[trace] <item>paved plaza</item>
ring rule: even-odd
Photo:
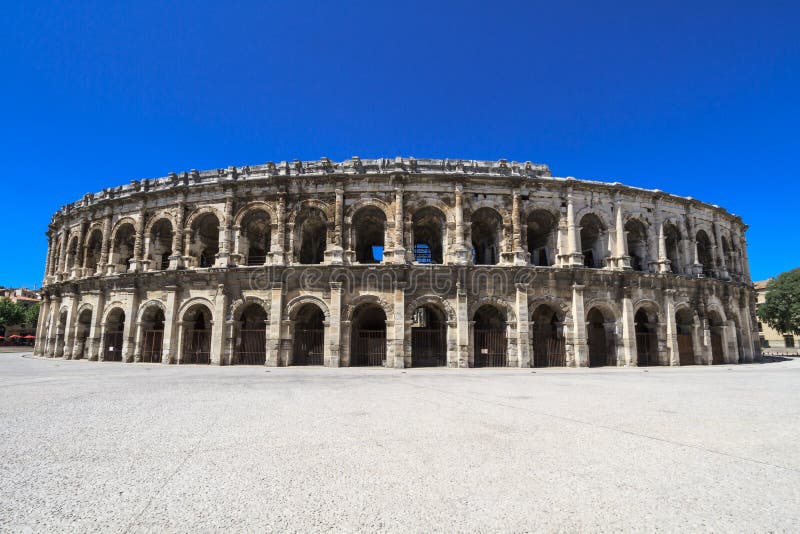
[[[6,353],[0,357],[0,531],[252,531],[619,531],[796,531],[800,517],[800,360],[760,364],[637,369],[365,369],[174,366],[53,360]]]

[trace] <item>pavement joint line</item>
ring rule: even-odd
[[[800,473],[800,469],[771,463],[751,458],[739,456],[716,450],[671,440],[650,435],[582,420],[534,410],[501,402],[487,400],[476,397],[465,395],[418,384],[410,384],[411,386],[422,389],[426,389],[491,405],[514,409],[542,416],[611,431],[669,444],[675,446],[697,450],[738,460],[762,465],[795,473]]]

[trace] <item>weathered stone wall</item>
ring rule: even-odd
[[[466,367],[484,359],[483,331],[502,332],[502,364],[525,367],[541,363],[546,331],[567,365],[656,363],[669,366],[684,363],[745,362],[758,358],[758,340],[742,220],[720,208],[688,198],[614,184],[551,177],[547,166],[525,163],[355,158],[346,162],[296,162],[171,175],[89,195],[55,213],[49,228],[43,304],[37,336],[36,354],[54,357],[100,359],[115,353],[123,361],[157,360],[185,364],[198,336],[206,336],[210,364],[241,363],[251,331],[265,332],[258,348],[266,365],[297,364],[296,332],[306,332],[303,320],[311,305],[322,313],[322,361],[329,366],[352,365],[361,355],[361,309],[370,317],[384,315],[385,346],[378,351],[386,366],[405,367],[421,362],[411,329],[424,329],[417,316],[419,307],[436,317],[447,366]],[[383,260],[373,264],[375,247],[382,247]],[[261,309],[256,325],[249,311]],[[499,324],[483,318],[496,312]]]

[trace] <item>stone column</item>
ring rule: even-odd
[[[660,221],[658,225],[658,253],[657,272],[662,273],[667,273],[671,272],[670,260],[668,258],[664,228],[664,221]]]
[[[87,360],[96,361],[99,359],[99,354],[102,345],[101,341],[102,320],[105,303],[105,291],[99,290],[97,298],[97,305],[92,315],[92,319],[88,336]]]
[[[622,311],[622,360],[626,366],[637,366],[637,353],[635,329],[634,315],[630,287],[623,288]]]
[[[37,322],[36,337],[34,349],[34,356],[43,356],[45,352],[47,343],[47,333],[46,329],[47,325],[47,320],[50,313],[50,301],[51,299],[49,295],[44,295],[43,297]]]
[[[48,357],[55,357],[55,348],[57,337],[61,300],[61,296],[57,294],[52,297],[50,320],[45,351],[44,355]]]
[[[524,249],[522,245],[521,234],[522,233],[520,215],[520,194],[519,190],[514,190],[512,200],[512,236],[513,258],[513,264],[521,266],[530,264],[530,253]]]
[[[183,260],[184,238],[184,226],[185,206],[184,202],[179,201],[176,210],[176,218],[175,222],[176,226],[173,230],[172,255],[169,258],[169,265],[168,269],[175,270],[183,267],[184,263]]]
[[[516,286],[517,339],[518,355],[518,366],[525,368],[531,367],[531,349],[530,326],[530,320],[528,306],[528,286],[519,282]]]
[[[580,251],[580,246],[578,241],[580,228],[576,225],[573,196],[570,188],[567,195],[567,254],[565,266],[583,266],[584,259],[583,255]]]
[[[162,363],[167,364],[177,361],[177,354],[175,351],[177,344],[177,328],[176,328],[178,308],[178,286],[173,285],[169,285],[164,287],[167,296],[165,304],[164,331],[162,345]]]
[[[718,259],[719,271],[718,276],[726,281],[730,278],[725,256],[724,249],[722,246],[722,241],[719,226],[716,215],[715,214],[713,225],[716,243],[717,243],[714,248],[715,254]]]
[[[622,210],[622,202],[618,194],[615,199],[615,249],[614,253],[616,257],[615,261],[617,269],[631,269],[630,257],[628,254],[626,233],[624,227],[624,220]]]
[[[217,290],[214,299],[214,306],[212,322],[213,323],[211,339],[210,354],[210,363],[213,365],[223,365],[222,356],[224,347],[225,333],[225,312],[227,305],[227,298],[224,284],[220,282],[217,286]]]
[[[136,343],[135,339],[137,328],[139,296],[139,291],[135,287],[129,298],[128,305],[125,309],[125,320],[123,329],[122,362],[133,362],[135,357]]]
[[[674,296],[676,291],[673,289],[666,289],[664,292],[664,307],[666,318],[666,343],[670,366],[680,366],[680,357],[677,338],[677,326],[675,320],[675,313]]]
[[[70,300],[67,323],[67,332],[65,336],[65,340],[64,359],[75,359],[77,350],[76,343],[78,323],[77,309],[79,302],[79,297],[74,293],[70,295]]]
[[[83,276],[83,261],[85,256],[84,251],[84,243],[86,222],[82,219],[80,225],[79,223],[78,232],[77,245],[75,255],[71,269],[70,278],[79,278]]]
[[[742,272],[744,279],[743,281],[749,283],[751,279],[747,249],[747,245],[746,238],[742,234],[740,241],[740,245],[739,247],[742,258]]]
[[[454,367],[465,368],[469,367],[470,327],[469,329],[468,303],[466,290],[462,288],[460,282],[457,282],[456,316],[457,326],[457,359],[450,364]]]
[[[387,361],[387,367],[401,368],[405,368],[405,294],[406,282],[396,282],[394,291],[393,314],[393,338],[392,342],[394,349],[394,357],[392,362]]]
[[[342,282],[330,282],[330,288],[331,288],[329,309],[330,313],[329,322],[327,329],[327,354],[325,355],[324,364],[330,367],[339,367],[341,364],[341,330]]]
[[[572,307],[573,323],[572,341],[573,349],[573,362],[570,363],[576,367],[584,367],[588,366],[588,352],[587,337],[584,306],[584,285],[574,284],[573,289]]]
[[[324,260],[326,264],[330,264],[339,265],[343,263],[344,251],[342,244],[343,228],[343,221],[344,191],[338,186],[335,191],[334,224],[334,231],[331,245],[324,251]]]
[[[285,253],[284,249],[285,243],[285,225],[286,197],[284,193],[280,193],[278,198],[277,209],[277,220],[275,226],[274,239],[271,240],[271,248],[270,253],[272,265],[285,265]]]
[[[137,272],[145,270],[143,263],[144,230],[146,219],[146,212],[144,204],[143,202],[139,210],[135,228],[135,236],[133,257],[128,268],[128,272]]]
[[[64,279],[64,275],[66,271],[65,267],[66,263],[67,240],[68,236],[66,222],[64,222],[61,231],[62,236],[61,239],[58,261],[58,269],[56,275],[57,281],[61,281]]]
[[[455,250],[453,251],[455,264],[463,265],[469,263],[471,259],[468,247],[465,245],[464,238],[463,203],[463,188],[462,184],[456,184],[454,192],[455,198]],[[442,244],[446,247],[445,243]]]
[[[104,217],[102,235],[101,253],[96,272],[101,273],[107,272],[109,257],[111,238],[112,224],[111,226],[112,218],[110,208],[107,208]]]
[[[393,263],[398,264],[406,263],[406,251],[404,247],[404,237],[403,233],[404,223],[404,192],[402,187],[395,188],[395,209],[394,242]]]
[[[271,289],[271,299],[269,321],[269,334],[266,355],[266,366],[276,366],[280,365],[279,353],[281,342],[281,328],[283,309],[283,298],[282,285],[278,282],[274,282]]]
[[[230,265],[231,247],[230,237],[229,235],[233,217],[233,198],[232,193],[228,193],[225,198],[225,203],[223,215],[223,219],[219,228],[219,251],[215,257],[215,267],[227,267]],[[224,322],[217,326],[221,329],[224,324]]]

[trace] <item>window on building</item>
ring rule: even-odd
[[[788,348],[793,348],[795,347],[794,336],[792,335],[788,335],[784,336],[785,347]]]
[[[761,322],[758,322],[757,324],[758,332],[763,332],[763,326]]]

